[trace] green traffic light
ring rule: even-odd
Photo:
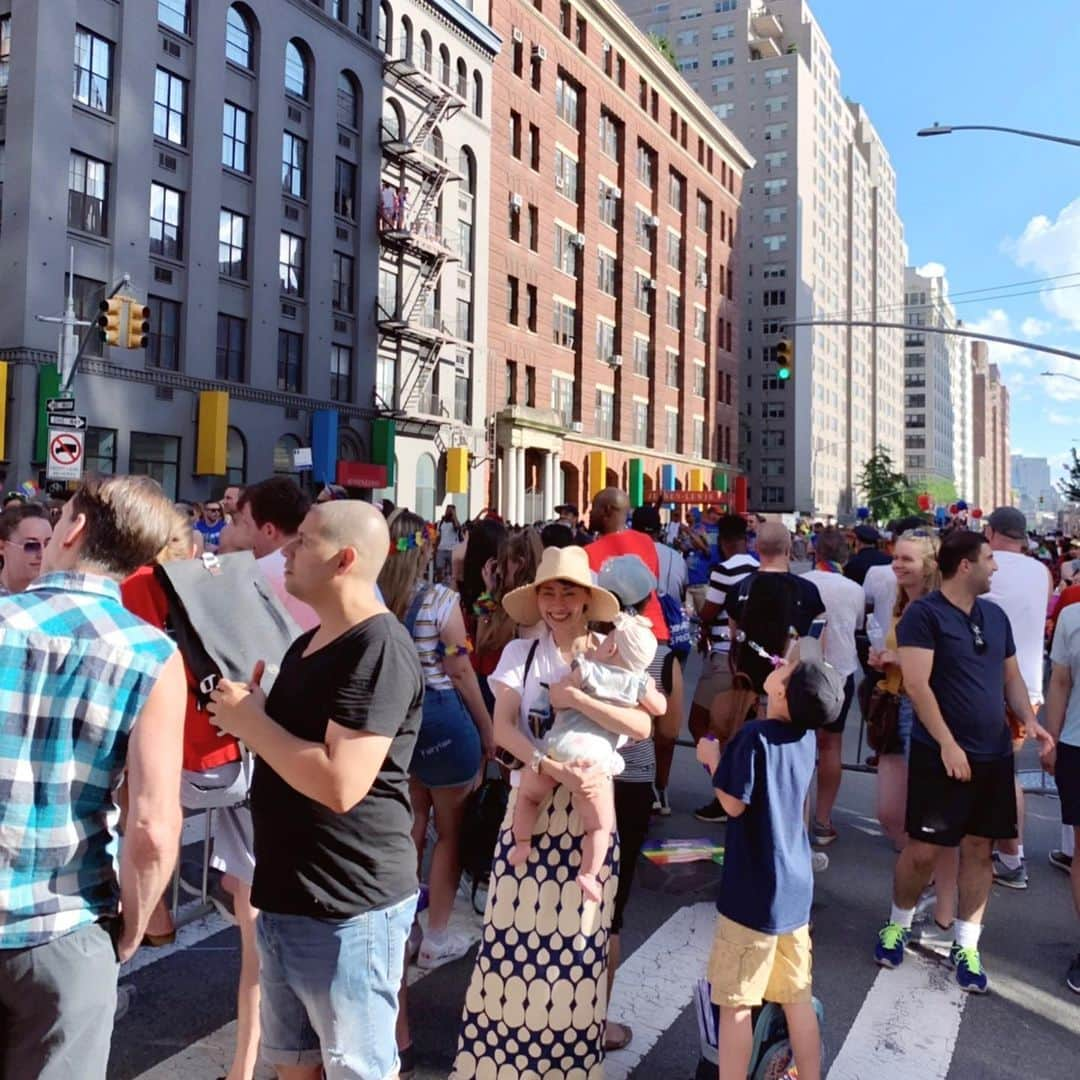
[[[779,380],[784,381],[789,380],[791,373],[790,368],[786,366],[781,366],[776,373]]]

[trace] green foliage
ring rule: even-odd
[[[652,43],[658,50],[671,64],[677,71],[678,65],[676,55],[670,40],[665,36],[653,33],[650,33],[649,38]]]
[[[1059,490],[1065,499],[1073,503],[1080,503],[1080,459],[1074,446],[1071,450],[1071,463],[1067,465],[1067,471],[1065,477],[1058,481]]]
[[[871,519],[877,522],[884,522],[908,515],[920,513],[916,493],[903,473],[896,469],[890,454],[884,446],[879,445],[872,456],[865,464],[857,480],[858,489],[862,492],[865,505],[869,508]]]
[[[939,478],[926,479],[923,485],[923,490],[927,491],[933,498],[936,505],[947,507],[958,500],[958,495],[954,481]]]

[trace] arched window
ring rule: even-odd
[[[276,442],[273,452],[273,471],[275,475],[293,476],[296,471],[293,462],[293,452],[301,447],[300,441],[297,436],[290,434],[284,434]]]
[[[363,459],[363,443],[359,436],[350,429],[344,428],[339,431],[338,450],[338,460],[348,462],[357,462]]]
[[[242,433],[236,428],[230,426],[227,430],[227,455],[225,480],[226,486],[237,485],[242,486],[246,481],[246,444]]]
[[[429,74],[432,72],[433,60],[433,53],[432,40],[428,32],[425,29],[421,34],[421,46],[420,65],[423,70]]]
[[[424,145],[424,150],[428,153],[440,159],[444,158],[444,144],[440,129],[437,126],[432,128],[425,140]]]
[[[447,86],[451,86],[451,62],[449,48],[444,44],[439,47],[440,69],[439,76],[442,83]]]
[[[464,59],[460,58],[457,62],[457,85],[456,90],[458,95],[463,99],[467,99],[468,93],[468,75],[467,66]]]
[[[310,64],[306,54],[306,49],[297,38],[289,41],[286,47],[285,62],[285,77],[284,82],[286,91],[304,100],[308,99],[310,88]]]
[[[478,117],[483,117],[483,80],[480,72],[478,70],[473,72],[473,112]]]
[[[471,149],[467,146],[462,146],[459,156],[459,169],[462,179],[459,190],[462,194],[470,196],[475,195],[475,160]]]
[[[415,512],[425,520],[429,522],[435,518],[436,492],[436,466],[434,458],[430,454],[424,453],[418,457],[416,469],[416,483]]]
[[[225,50],[226,60],[247,70],[254,70],[253,35],[251,18],[235,4],[229,7],[227,15]]]
[[[358,107],[359,95],[356,81],[350,73],[343,71],[339,73],[337,93],[337,119],[339,124],[355,129],[359,129],[359,112]]]
[[[380,0],[377,28],[377,45],[384,54],[389,55],[391,51],[393,40],[393,18],[391,6],[386,0]]]
[[[403,15],[401,19],[401,30],[400,53],[401,58],[406,60],[411,61],[413,57],[413,28],[412,23],[408,16]]]
[[[384,102],[382,121],[383,125],[383,138],[389,140],[400,140],[404,138],[405,131],[403,110],[398,102],[392,98],[387,98]]]

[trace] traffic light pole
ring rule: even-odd
[[[96,331],[98,324],[96,320],[90,324],[80,323],[80,325],[87,325],[88,329],[79,343],[78,349],[69,367],[61,369],[61,392],[68,392],[79,362]],[[124,274],[118,283],[103,297],[103,301],[108,301],[119,294],[125,288],[130,285],[130,275]]]

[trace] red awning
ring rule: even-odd
[[[343,486],[370,489],[386,488],[387,470],[385,465],[354,462],[338,461],[337,466],[337,483]]]

